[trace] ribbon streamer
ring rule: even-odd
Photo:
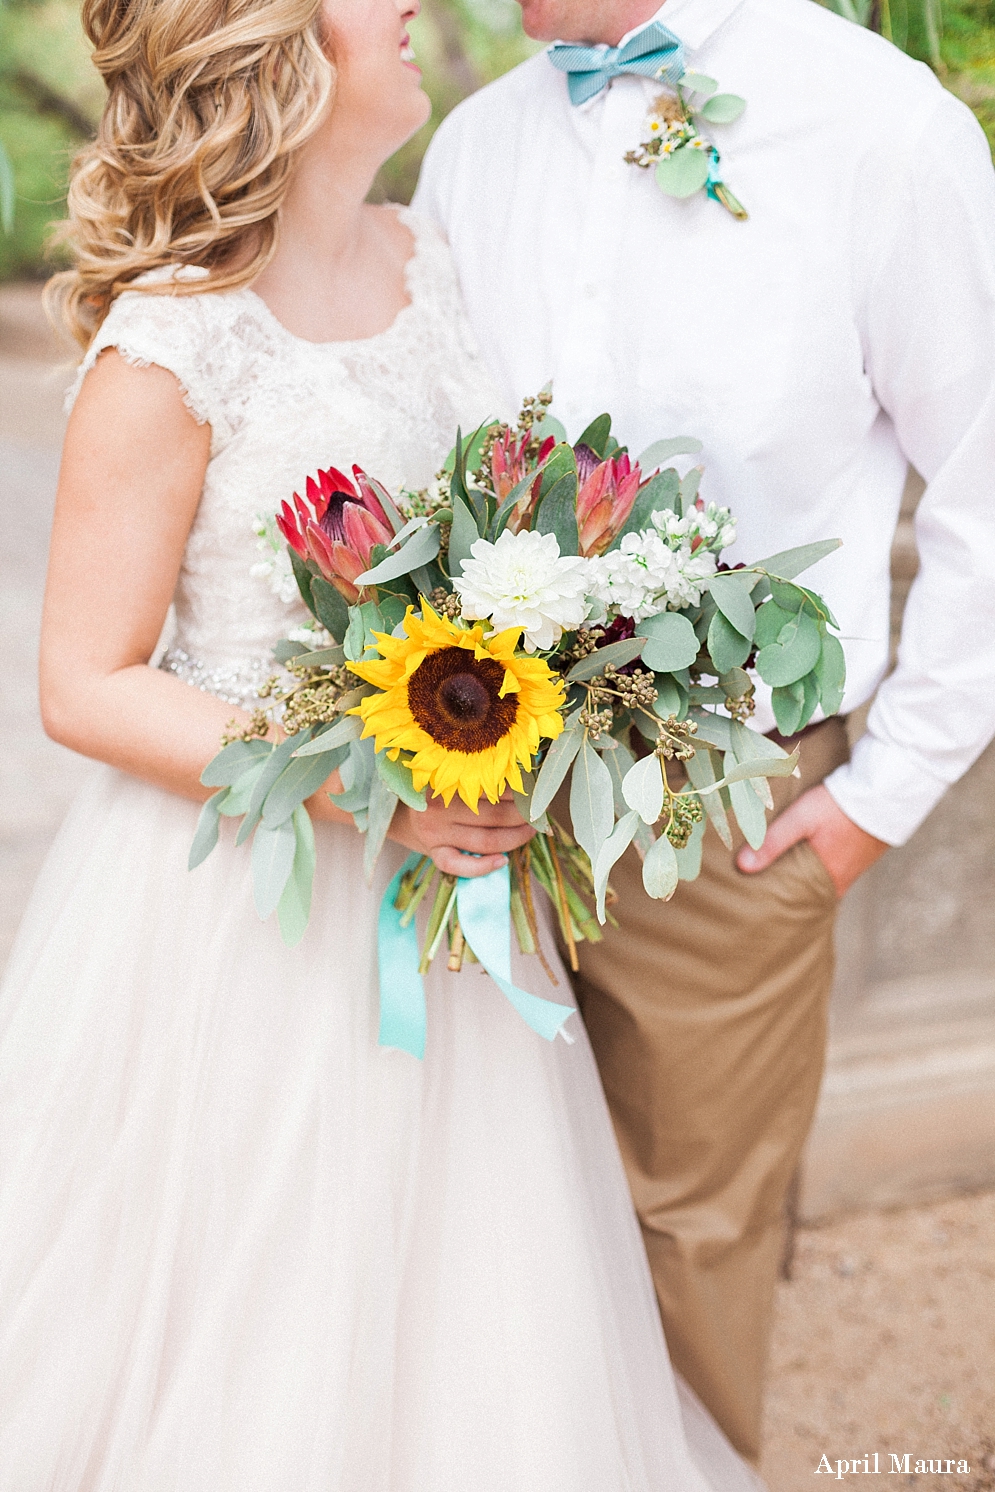
[[[478,961],[530,1028],[545,1039],[553,1040],[575,1008],[542,998],[516,987],[511,978],[510,870],[507,864],[484,877],[458,879],[456,903],[461,928]],[[412,855],[387,887],[381,903],[378,921],[378,945],[380,996],[379,1045],[401,1049],[420,1059],[424,1056],[427,1022],[426,1001],[422,976],[418,973],[419,949],[414,920],[402,927],[400,911],[393,905],[404,875],[420,858]]]

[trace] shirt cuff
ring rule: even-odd
[[[909,751],[866,734],[855,744],[850,761],[838,768],[825,779],[825,786],[844,813],[862,829],[894,847],[907,842],[947,791],[949,784],[935,776]]]

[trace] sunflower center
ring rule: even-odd
[[[500,697],[505,670],[495,659],[477,659],[466,649],[451,646],[429,654],[408,680],[408,704],[414,719],[438,744],[451,751],[477,753],[493,747],[508,733],[518,717],[515,695]]]

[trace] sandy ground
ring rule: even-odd
[[[958,1489],[962,1492],[995,1492],[995,1192],[902,1211],[861,1214],[797,1234],[792,1277],[779,1288],[763,1468],[772,1492],[799,1492],[841,1481],[864,1488]],[[37,869],[87,763],[45,739],[38,718],[34,675],[46,545],[57,473],[66,351],[46,335],[33,288],[0,288],[0,533],[0,675],[5,683],[0,720],[0,959],[2,966]],[[969,1473],[914,1473],[916,1460],[967,1461]],[[909,1457],[910,1473],[890,1470],[890,1454]],[[876,1452],[881,1474],[863,1471],[865,1457]],[[833,1471],[817,1471],[824,1455]]]

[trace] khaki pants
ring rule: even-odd
[[[763,1381],[770,1333],[774,1290],[785,1245],[785,1200],[812,1117],[824,1062],[827,1001],[833,973],[833,927],[837,901],[831,878],[807,842],[799,843],[766,871],[750,877],[737,871],[729,853],[709,827],[699,880],[680,884],[670,903],[653,902],[642,889],[640,861],[631,849],[613,870],[619,924],[600,944],[581,944],[577,994],[603,1080],[642,1228],[672,1360],[741,1453],[755,1462],[759,1455]],[[846,727],[835,718],[806,732],[801,742],[800,777],[770,780],[777,813],[847,758]]]

